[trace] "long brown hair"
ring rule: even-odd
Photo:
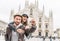
[[[28,23],[27,19],[26,22],[23,22],[23,18],[22,19],[21,23],[26,26]],[[23,17],[25,16],[21,16]]]
[[[26,19],[26,22],[23,22],[23,18],[22,19],[22,24],[26,26],[27,24],[28,26],[28,21]],[[28,18],[28,15],[27,14],[23,14],[22,17],[26,17]]]
[[[22,24],[26,26],[27,24],[28,26],[28,22],[27,21],[25,22],[22,21]]]

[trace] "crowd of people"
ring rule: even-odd
[[[17,15],[18,14],[14,15],[14,17],[13,22],[11,22],[9,23],[7,28],[6,28],[5,41],[25,41],[24,37],[25,38],[26,36],[26,39],[29,35],[29,34],[33,33],[36,29],[37,28],[36,23],[36,22],[32,17],[31,21],[29,21],[30,24],[28,24],[28,17],[29,18],[27,14]]]

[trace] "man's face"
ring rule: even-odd
[[[27,21],[27,17],[22,17],[23,22],[26,22]]]
[[[33,19],[30,21],[31,25],[36,25],[36,21]]]
[[[21,23],[21,17],[17,16],[14,18],[14,21],[17,26],[18,25]]]

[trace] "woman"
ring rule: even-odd
[[[22,23],[25,27],[25,35],[28,36],[30,32],[31,33],[34,32],[36,29],[36,23],[35,22],[33,23],[32,21],[36,21],[35,20],[31,20],[31,26],[32,27],[29,26],[28,21],[28,15],[27,14],[23,14],[22,17]]]

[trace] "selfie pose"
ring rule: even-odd
[[[7,41],[25,41],[24,38],[24,34],[26,37],[29,36],[29,34],[34,32],[36,29],[36,23],[35,22],[31,22],[31,25],[33,26],[29,27],[28,22],[28,16],[25,14],[21,15],[23,16],[19,15],[14,15],[14,21],[8,24],[8,26],[6,30],[5,39]]]

